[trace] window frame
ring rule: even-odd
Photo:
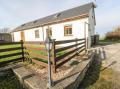
[[[64,36],[73,36],[73,31],[72,24],[66,24],[68,25],[64,25]],[[71,29],[71,33],[70,31]]]
[[[39,30],[35,30],[34,32],[35,36],[35,38],[40,38],[40,35]]]

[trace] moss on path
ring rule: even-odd
[[[117,72],[109,68],[106,68],[102,67],[102,62],[100,60],[96,59],[95,62],[94,60],[92,65],[87,72],[87,73],[83,81],[80,85],[78,89],[120,89],[120,73]]]

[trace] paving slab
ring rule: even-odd
[[[70,73],[63,78],[54,82],[54,86],[50,88],[53,89],[78,89],[76,88],[80,85],[79,84],[83,79],[87,70],[91,64],[91,63],[94,58],[94,52],[89,59],[84,61],[81,61]],[[19,65],[17,65],[12,68],[13,70],[13,71],[19,79],[22,84],[23,84],[25,88],[30,89],[47,89],[47,78],[46,80],[41,77],[37,75],[33,72],[29,70],[23,65],[17,64]]]
[[[33,73],[29,71],[27,70],[29,69],[27,69],[23,66],[18,67],[18,64],[16,68],[15,66],[13,69],[13,71],[19,79],[22,84],[23,84],[25,88],[30,89],[46,89],[46,87],[47,81],[43,80],[37,75],[36,75]]]
[[[48,83],[46,82],[38,77],[39,76],[34,76],[29,78],[28,77],[25,81],[25,86],[26,84],[27,88],[32,89],[46,89],[47,88],[46,84]]]

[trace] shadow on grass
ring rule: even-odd
[[[105,67],[102,69],[100,70],[103,71],[107,69],[111,66],[117,63],[117,61],[113,61],[113,62],[106,67]]]
[[[85,77],[79,86],[78,89],[85,89],[91,85],[93,85],[99,78],[100,72],[102,61],[100,57],[100,52],[101,54],[100,50],[98,54],[96,54],[95,59],[95,61],[94,59],[91,65],[86,73]]]

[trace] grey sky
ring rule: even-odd
[[[54,13],[68,9],[75,7],[88,2],[92,1],[94,0],[0,0],[0,28],[6,27],[15,28],[15,27],[27,22],[43,17],[47,16]],[[99,0],[99,1],[97,0],[97,3],[98,7],[96,9],[96,22],[97,20],[96,32],[102,34],[110,30],[116,26],[120,24],[120,15],[119,11],[120,9],[120,1],[118,0]]]

